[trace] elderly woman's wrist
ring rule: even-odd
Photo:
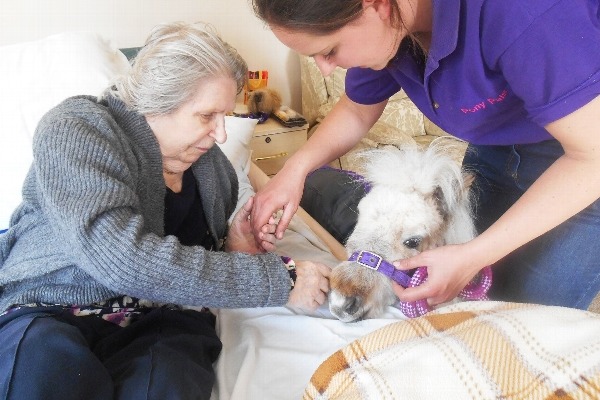
[[[296,267],[295,263],[290,257],[282,256],[281,257],[282,261],[289,275],[290,281],[290,290],[294,289],[297,277],[296,271]]]

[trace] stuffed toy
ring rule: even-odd
[[[267,114],[272,114],[278,110],[282,104],[281,96],[276,90],[269,88],[261,88],[253,91],[248,94],[248,100],[247,104],[249,113],[256,114],[262,113]]]

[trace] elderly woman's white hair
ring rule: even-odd
[[[194,95],[199,83],[204,79],[229,77],[236,82],[239,94],[247,78],[247,64],[234,48],[220,38],[216,31],[209,25],[198,23],[192,24],[178,22],[158,25],[151,32],[144,46],[137,55],[130,73],[115,82],[116,90],[115,94],[131,109],[145,115],[158,115],[172,113]]]

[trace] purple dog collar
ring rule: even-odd
[[[367,268],[377,271],[390,278],[405,288],[410,285],[411,277],[401,270],[397,270],[394,266],[375,253],[367,251],[358,251],[353,253],[348,260],[355,262]]]
[[[390,278],[405,288],[418,286],[427,280],[427,267],[420,267],[414,270],[412,277],[402,271],[398,270],[391,264],[378,255],[368,251],[357,251],[352,254],[348,261],[353,261],[367,268],[377,271]],[[465,288],[459,293],[459,297],[468,300],[488,300],[487,293],[491,286],[492,282],[492,272],[491,267],[487,266],[481,270]],[[420,317],[430,311],[430,307],[425,299],[422,299],[414,302],[400,302],[399,307],[403,314],[410,318]]]

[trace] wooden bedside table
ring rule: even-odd
[[[250,145],[252,152],[251,160],[269,176],[276,174],[282,167],[286,160],[304,144],[307,140],[308,124],[298,127],[286,128],[274,119],[270,118],[261,124],[257,124]]]

